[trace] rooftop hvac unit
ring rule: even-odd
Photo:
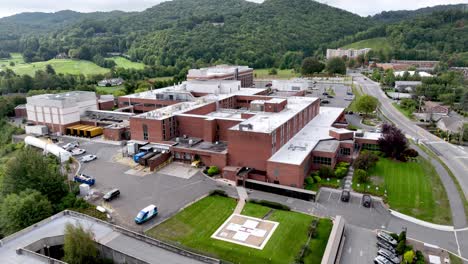
[[[217,141],[216,140],[215,145],[218,145],[219,143],[219,141]]]
[[[180,138],[178,137],[176,137],[176,142],[180,142]]]
[[[193,140],[191,138],[188,142],[189,145],[192,145],[193,144]]]

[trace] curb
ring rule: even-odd
[[[454,227],[452,226],[435,224],[421,220],[415,218],[401,213],[393,210],[389,209],[390,213],[394,216],[413,223],[416,224],[433,229],[441,231],[451,232],[455,231]]]

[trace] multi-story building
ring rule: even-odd
[[[366,48],[362,49],[327,49],[326,58],[329,59],[335,57],[343,57],[345,56],[349,58],[356,58],[360,55],[364,55],[368,53],[371,49],[369,48]]]
[[[253,87],[253,69],[246,66],[219,65],[210,67],[197,69],[189,69],[187,76],[187,80],[237,80],[241,81],[241,87]]]
[[[80,123],[80,118],[85,115],[88,110],[98,110],[98,103],[96,95],[94,92],[79,91],[71,91],[66,93],[54,94],[46,94],[27,97],[27,101],[26,108],[28,120],[36,124],[44,125],[48,127],[49,131],[56,132],[65,133],[68,126],[76,125]]]

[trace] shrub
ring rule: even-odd
[[[402,255],[405,251],[406,247],[406,241],[404,240],[400,241],[399,241],[396,248],[396,252],[398,255]]]
[[[305,185],[309,185],[307,186],[314,184],[314,179],[310,176],[308,177],[306,177],[305,180]]]
[[[334,173],[336,177],[340,179],[344,178],[347,174],[348,173],[348,169],[345,167],[338,167],[335,171]]]
[[[359,183],[365,183],[369,182],[370,178],[367,172],[361,169],[358,169],[354,171],[354,175],[352,176],[356,177],[356,178]]]
[[[392,233],[389,235],[397,241],[399,241],[399,235],[395,233]]]
[[[337,165],[337,167],[340,167],[349,168],[350,164],[351,163],[345,162],[339,162]]]
[[[402,231],[399,235],[397,239],[395,239],[399,242],[402,241],[406,241],[406,232],[404,231]]]
[[[415,256],[416,262],[416,263],[420,262],[421,263],[425,263],[424,260],[425,260],[424,257],[423,253],[421,251],[417,250],[416,253],[416,258]]]
[[[287,206],[282,204],[270,201],[264,200],[258,200],[252,199],[248,201],[255,204],[257,204],[261,205],[275,209],[283,210],[288,211],[292,210]]]
[[[320,177],[317,175],[313,177],[315,181],[315,182],[320,183],[322,179],[320,178],[322,177]]]
[[[278,73],[276,68],[271,68],[268,73],[270,75],[277,75]]]
[[[419,156],[419,154],[415,149],[411,148],[407,148],[403,153],[403,157],[404,156],[411,158],[415,158]]]
[[[321,166],[319,169],[319,175],[323,178],[334,177],[334,173],[333,169],[329,166]]]
[[[228,197],[228,194],[223,190],[215,189],[217,190],[214,190],[210,192],[210,196],[215,196],[215,195],[224,197]]]
[[[415,256],[414,251],[410,250],[411,251],[406,251],[404,254],[404,259],[405,263],[413,263],[413,261]]]
[[[208,170],[207,171],[208,175],[211,176],[218,174],[219,174],[219,168],[215,166],[210,166]]]

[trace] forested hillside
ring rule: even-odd
[[[414,18],[417,16],[425,15],[429,15],[435,12],[439,12],[441,11],[466,9],[466,4],[457,4],[455,5],[437,5],[437,6],[421,8],[416,10],[408,10],[388,11],[384,11],[380,13],[373,16],[373,20],[387,23],[391,23],[409,19]]]
[[[288,67],[301,61],[304,55],[310,55],[324,49],[328,43],[347,35],[351,35],[368,28],[372,23],[369,19],[310,0],[266,0],[262,5],[242,0],[175,0],[166,2],[142,12],[117,14],[111,17],[95,19],[88,18],[75,23],[67,23],[59,28],[51,28],[51,33],[39,36],[24,33],[21,37],[14,36],[0,42],[0,46],[5,50],[24,53],[26,61],[48,60],[60,52],[67,52],[73,57],[90,60],[97,54],[104,55],[108,52],[124,52],[129,54],[133,60],[142,61],[149,65],[170,65],[198,63],[224,62],[248,64],[255,67],[264,67],[279,66]],[[0,21],[0,29],[6,23]]]

